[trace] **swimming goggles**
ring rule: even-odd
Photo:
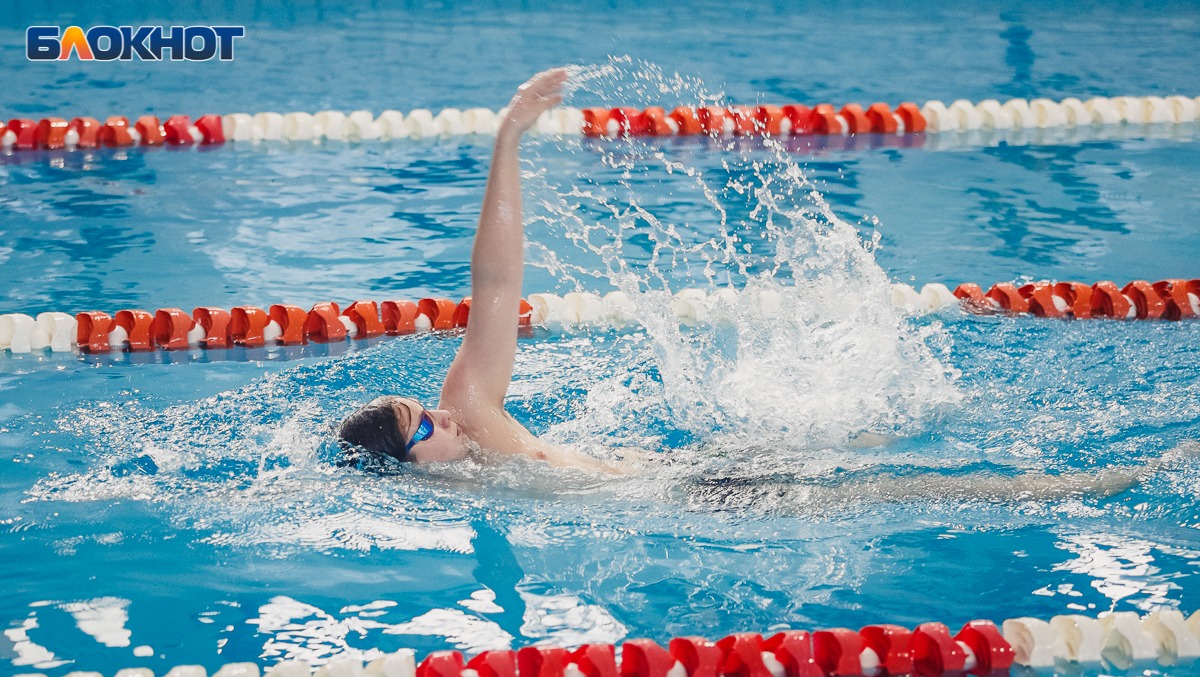
[[[410,453],[412,448],[415,444],[429,439],[434,434],[434,424],[427,411],[422,411],[418,426],[411,440],[407,444],[405,450],[406,455]]]

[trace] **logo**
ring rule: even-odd
[[[135,58],[145,61],[165,61],[165,53],[169,51],[171,61],[205,61],[217,58],[222,61],[233,61],[234,40],[245,36],[245,28],[241,26],[173,26],[168,29],[161,26],[94,26],[85,31],[77,26],[70,26],[63,30],[57,26],[32,26],[27,29],[27,59],[32,61],[69,60],[73,53],[80,61],[131,61]]]

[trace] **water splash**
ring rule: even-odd
[[[565,152],[596,157],[567,181],[550,180],[552,172],[539,168],[530,175],[536,197],[530,206],[532,262],[585,291],[606,283],[626,293],[637,307],[636,316],[653,340],[653,352],[666,399],[678,424],[702,440],[729,434],[741,439],[765,438],[803,447],[842,444],[864,431],[909,435],[958,402],[954,371],[943,365],[930,347],[945,342],[937,324],[916,328],[890,307],[888,277],[873,258],[878,239],[867,240],[833,212],[810,177],[776,140],[634,140],[587,140],[566,144]],[[723,105],[729,103],[696,80],[663,73],[653,65],[619,57],[602,66],[574,68],[572,96],[579,103]],[[682,328],[672,312],[673,293],[698,286],[713,301],[711,313],[721,320],[704,327]],[[632,393],[617,384],[612,400]],[[719,145],[716,155],[696,146]]]

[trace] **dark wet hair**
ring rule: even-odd
[[[403,434],[409,423],[409,412],[397,396],[383,396],[375,399],[353,412],[342,421],[337,430],[338,442],[342,452],[339,466],[354,465],[364,460],[381,460],[384,456],[404,463],[410,460],[406,451],[407,442]]]

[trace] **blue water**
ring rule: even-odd
[[[0,627],[0,673],[120,669],[299,657],[318,663],[349,650],[484,648],[759,630],[1025,616],[1199,607],[1200,466],[1184,457],[1118,494],[1022,499],[971,490],[973,479],[1131,467],[1200,437],[1200,323],[1034,322],[948,313],[900,320],[906,359],[863,361],[861,384],[846,375],[846,355],[785,328],[742,326],[741,345],[781,346],[773,371],[750,359],[721,362],[730,334],[697,329],[673,342],[661,329],[538,331],[521,340],[509,410],[535,432],[605,458],[639,448],[661,459],[636,478],[610,480],[522,464],[369,475],[333,467],[327,425],[378,392],[405,392],[431,403],[459,338],[433,335],[337,346],[140,356],[0,355]],[[699,80],[735,100],[853,101],[1200,93],[1194,57],[1200,14],[1192,4],[969,7],[935,3],[798,8],[781,5],[615,3],[562,10],[557,5],[376,7],[360,2],[281,10],[234,2],[155,8],[138,3],[13,5],[0,21],[4,116],[8,116],[499,106],[530,72],[562,62],[606,63],[610,54],[628,55]],[[490,149],[482,138],[377,144],[9,154],[0,160],[0,312],[311,302],[467,293],[469,252]],[[881,279],[916,282],[1195,277],[1200,240],[1194,221],[1200,146],[1190,128],[1133,130],[1100,140],[789,150],[835,214],[872,242]],[[670,140],[648,146],[579,140],[531,142],[530,255],[525,291],[609,290],[601,255],[572,241],[555,195],[588,225],[622,222],[604,207],[630,197],[664,223],[687,224],[675,251],[721,235],[718,216],[692,177],[663,171],[663,159],[696,169],[749,250],[738,286],[780,262],[750,197],[726,188],[780,175],[781,157],[762,145]],[[234,64],[42,64],[24,62],[23,28],[34,23],[246,23]],[[704,256],[678,256],[675,266],[653,261],[655,227],[633,219],[620,258],[635,272],[658,271],[672,287],[707,284]],[[729,390],[707,390],[706,359],[738,376]],[[896,436],[890,445],[863,449],[846,441],[861,430]],[[878,324],[851,318],[865,340],[888,340]],[[805,372],[805,355],[820,358],[824,371]]]

